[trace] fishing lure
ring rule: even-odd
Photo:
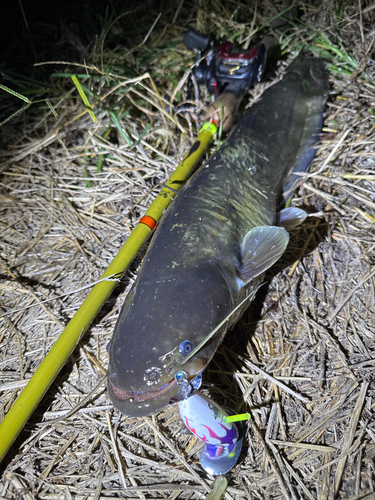
[[[235,423],[227,420],[229,414],[215,402],[207,397],[198,390],[194,394],[179,402],[179,408],[181,417],[186,427],[199,439],[205,443],[200,455],[200,462],[203,468],[211,475],[222,475],[229,471],[236,463],[240,455],[243,443],[242,428],[241,423]]]

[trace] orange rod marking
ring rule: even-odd
[[[146,215],[141,218],[139,222],[144,224],[148,226],[151,230],[152,231],[153,231],[156,225],[156,221],[151,217]]]

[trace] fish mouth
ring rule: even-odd
[[[153,400],[162,396],[170,391],[174,388],[175,390],[169,395],[173,397],[178,393],[180,389],[177,385],[175,378],[173,378],[166,384],[158,388],[146,390],[130,391],[116,387],[114,384],[110,383],[113,394],[116,398],[123,401],[142,402]],[[207,359],[196,359],[190,363],[186,367],[182,365],[181,370],[185,369],[189,380],[193,379],[199,374],[203,372],[208,363]]]
[[[113,393],[118,399],[123,400],[131,400],[135,402],[142,402],[154,399],[159,397],[167,392],[176,384],[176,380],[173,378],[171,381],[160,388],[146,391],[128,391],[115,387],[112,383],[111,385]]]

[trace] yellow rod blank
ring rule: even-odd
[[[72,352],[116,285],[117,279],[121,277],[136,256],[142,245],[152,231],[146,224],[139,223],[104,273],[100,279],[109,278],[96,284],[61,334],[9,411],[0,425],[0,463],[61,369],[66,363]],[[159,220],[182,185],[187,179],[212,138],[214,131],[212,124],[202,128],[198,138],[179,164],[166,184],[148,209],[145,215],[152,217],[155,221]]]

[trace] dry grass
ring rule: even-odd
[[[206,389],[215,400],[239,411],[251,410],[253,418],[246,431],[246,441],[239,463],[228,475],[227,499],[375,499],[375,465],[374,382],[371,376],[375,362],[375,261],[374,119],[371,108],[375,105],[373,31],[375,11],[370,4],[355,2],[335,14],[332,1],[316,6],[301,4],[307,27],[297,27],[284,41],[289,60],[304,42],[309,44],[321,33],[341,43],[360,64],[350,75],[330,73],[331,89],[321,145],[309,174],[304,176],[292,204],[305,207],[312,215],[302,227],[293,232],[288,252],[267,277],[268,287],[227,337],[204,375]],[[87,287],[98,279],[171,172],[197,131],[197,122],[168,114],[163,98],[171,98],[192,57],[180,43],[163,51],[156,49],[164,42],[179,41],[188,25],[206,32],[221,30],[224,36],[245,29],[237,40],[244,43],[260,25],[282,10],[284,5],[267,3],[249,9],[236,2],[224,5],[216,2],[195,10],[184,2],[174,2],[143,46],[150,51],[150,61],[137,67],[140,77],[110,77],[111,93],[105,83],[100,64],[115,56],[107,51],[93,53],[94,94],[102,98],[93,109],[99,121],[95,125],[84,110],[69,81],[61,91],[58,121],[49,112],[19,116],[16,128],[4,127],[8,149],[2,153],[0,203],[0,418],[4,415],[89,291]],[[53,385],[5,461],[0,486],[0,497],[9,499],[116,498],[204,498],[213,485],[212,479],[204,474],[198,462],[201,443],[185,431],[175,405],[153,418],[130,419],[114,411],[102,385],[85,405],[68,418],[62,418],[98,385],[107,365],[107,345],[126,292],[136,275],[139,262],[135,262]],[[110,122],[108,109],[122,114],[121,122],[133,144],[131,148]],[[117,63],[135,67],[141,50],[116,52]],[[238,16],[231,19],[231,8],[239,8]],[[147,125],[151,125],[139,143],[135,144]],[[265,84],[252,92],[257,96]],[[241,23],[246,14],[250,23]],[[344,62],[336,56],[336,66]]]

